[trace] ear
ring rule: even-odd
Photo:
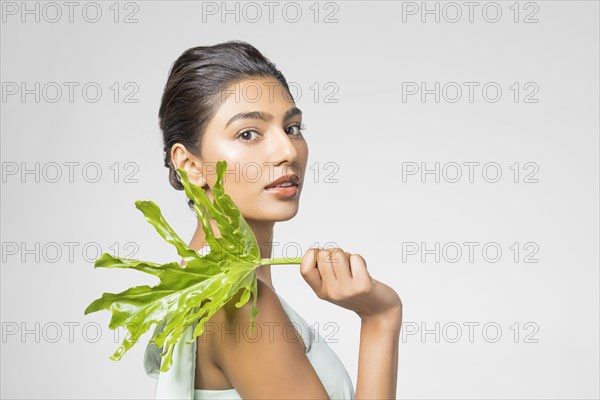
[[[200,159],[192,154],[180,143],[177,143],[172,146],[171,153],[171,161],[175,169],[180,168],[186,171],[190,183],[201,186],[203,188],[207,186],[206,181],[202,175],[202,163]]]

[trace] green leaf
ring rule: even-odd
[[[118,258],[106,253],[96,260],[94,268],[130,268],[159,277],[160,283],[154,286],[136,286],[117,294],[103,293],[102,297],[93,301],[84,311],[84,315],[101,310],[109,310],[112,314],[108,328],[126,327],[128,334],[110,359],[120,360],[123,356],[153,324],[160,324],[166,321],[165,328],[149,340],[159,348],[163,348],[160,372],[166,372],[171,368],[174,347],[188,326],[196,325],[191,342],[203,333],[205,323],[241,290],[242,294],[235,306],[240,308],[253,297],[253,302],[250,309],[251,323],[251,335],[254,328],[254,319],[258,314],[257,303],[257,281],[255,269],[262,265],[287,264],[299,264],[300,258],[281,258],[261,259],[258,244],[251,229],[232,200],[224,191],[223,179],[227,166],[226,161],[217,161],[217,180],[211,191],[215,201],[211,201],[203,189],[190,183],[185,170],[177,169],[187,197],[194,201],[194,208],[201,222],[210,249],[209,253],[203,256],[186,245],[165,220],[158,206],[151,201],[135,201],[135,207],[142,212],[146,219],[166,241],[174,246],[186,263],[182,268],[177,261],[161,264],[133,259]],[[220,237],[215,235],[210,224],[210,219],[216,220]]]

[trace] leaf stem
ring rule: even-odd
[[[263,258],[259,264],[259,266],[268,265],[283,265],[300,264],[302,258]]]

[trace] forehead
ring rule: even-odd
[[[226,88],[218,95],[217,104],[218,108],[214,118],[215,122],[225,125],[232,115],[242,112],[260,111],[272,114],[276,120],[281,120],[289,109],[295,107],[295,103],[288,93],[284,86],[274,77],[259,77],[255,78],[248,78],[232,84]]]

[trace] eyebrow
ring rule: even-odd
[[[265,112],[257,111],[252,111],[250,112],[238,113],[231,118],[227,123],[225,127],[227,128],[230,124],[237,120],[244,119],[258,119],[267,122],[271,121],[273,119],[273,115]],[[289,119],[297,115],[302,115],[302,111],[297,107],[293,107],[287,111],[284,115],[284,121]]]

